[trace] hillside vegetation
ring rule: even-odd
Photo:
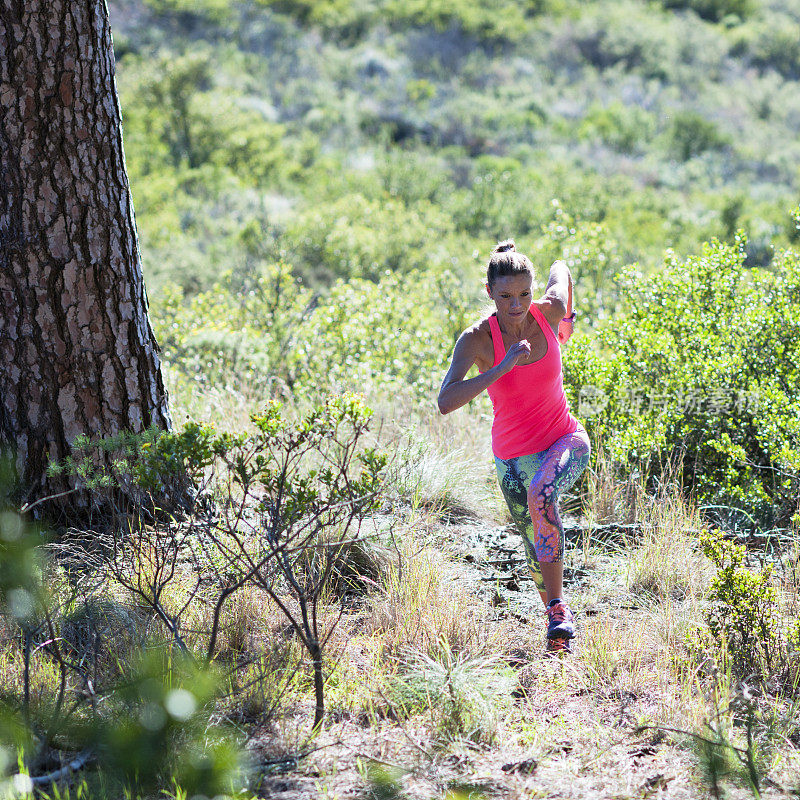
[[[769,265],[774,248],[796,241],[797,231],[788,212],[796,201],[800,150],[796,135],[800,121],[800,12],[791,0],[627,0],[580,2],[415,3],[410,0],[228,3],[217,0],[142,0],[111,5],[128,157],[151,295],[170,279],[190,293],[209,288],[221,270],[245,276],[257,261],[285,259],[309,284],[323,286],[338,278],[376,278],[385,271],[456,269],[473,284],[490,242],[512,232],[541,263],[567,249],[575,263],[584,301],[608,286],[621,265],[637,262],[646,273],[657,267],[667,246],[686,256],[714,236],[731,243],[739,226],[748,231],[748,265]],[[587,243],[593,249],[582,270],[579,256]]]
[[[408,2],[192,2],[146,0],[112,7],[126,145],[155,325],[176,382],[231,387],[256,399],[268,396],[300,402],[326,391],[362,391],[374,404],[405,402],[400,421],[426,416],[456,336],[480,313],[483,265],[492,242],[511,234],[538,266],[540,282],[554,258],[565,258],[575,277],[583,344],[578,336],[566,356],[570,400],[616,464],[656,463],[663,457],[683,459],[683,477],[702,503],[743,505],[764,524],[786,524],[795,509],[799,457],[794,385],[796,274],[796,220],[800,151],[794,132],[800,123],[800,53],[790,33],[800,30],[800,14],[791,2],[728,0],[563,3],[419,4]],[[603,410],[581,403],[581,392],[605,397]]]

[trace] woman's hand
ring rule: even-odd
[[[498,366],[500,371],[504,374],[511,371],[521,359],[530,355],[531,349],[529,341],[524,339],[510,346],[507,351],[505,356]]]
[[[560,321],[558,329],[558,340],[561,345],[565,344],[573,333],[574,325],[574,320],[568,317]]]
[[[466,378],[468,371],[479,359],[484,363],[491,363],[494,355],[487,322],[483,321],[463,333],[456,344],[449,369],[443,381],[437,401],[441,414],[447,414],[465,405],[514,367],[519,360],[530,353],[530,343],[526,340],[519,341],[510,347],[501,362],[471,378]],[[481,331],[480,325],[485,325],[486,330]]]

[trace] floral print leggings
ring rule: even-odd
[[[575,432],[563,436],[542,452],[504,460],[495,458],[500,486],[513,519],[523,538],[528,564],[539,592],[546,590],[538,563],[556,563],[563,560],[564,538],[563,525],[557,508],[560,495],[573,485],[588,463],[591,450],[588,435],[580,424]]]

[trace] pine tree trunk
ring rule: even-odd
[[[0,369],[0,438],[15,457],[23,497],[30,499],[63,491],[66,485],[46,475],[47,462],[65,459],[79,433],[93,438],[154,427],[167,430],[171,424],[155,338],[149,321],[134,216],[124,161],[120,111],[116,94],[114,57],[107,8],[104,0],[0,0]],[[88,502],[78,494],[65,499],[72,508]]]

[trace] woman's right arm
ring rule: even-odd
[[[490,385],[513,368],[519,359],[530,352],[530,345],[527,340],[520,341],[510,347],[501,363],[470,379],[464,380],[465,376],[476,361],[480,332],[474,328],[463,333],[456,344],[449,369],[443,381],[437,400],[440,413],[446,414],[459,408],[475,398]]]

